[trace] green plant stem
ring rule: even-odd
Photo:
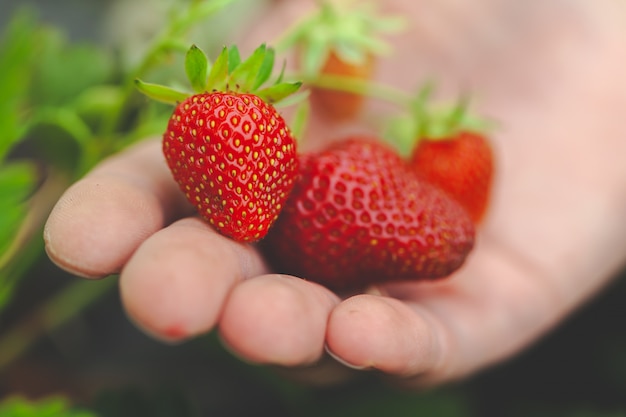
[[[163,37],[161,37],[149,50],[145,56],[135,69],[131,70],[125,77],[122,83],[122,94],[120,99],[115,107],[107,119],[103,129],[103,136],[109,138],[113,138],[125,111],[129,108],[135,89],[135,80],[145,73],[158,62],[158,57],[163,53],[164,47]]]
[[[334,75],[329,75],[325,74],[313,77],[308,77],[298,74],[293,78],[302,80],[307,85],[319,88],[357,94],[385,101],[406,109],[410,104],[412,100],[411,95],[405,92],[388,85],[346,76]]]
[[[12,243],[6,251],[0,255],[0,271],[8,265],[19,253],[27,243],[33,239],[36,234],[40,233],[40,230],[55,202],[68,185],[69,179],[64,173],[56,171],[52,171],[48,178],[30,200],[29,205],[29,209],[23,220],[20,228]]]
[[[222,0],[202,1],[194,0],[189,2],[188,6],[181,11],[177,11],[176,15],[172,18],[166,28],[155,39],[140,62],[126,74],[122,83],[122,96],[118,104],[107,121],[103,132],[105,137],[112,137],[124,113],[128,108],[135,92],[135,80],[144,76],[147,72],[158,64],[161,56],[168,51],[179,50],[183,53],[187,51],[189,45],[184,45],[181,39],[192,27],[197,22],[215,13],[232,2],[234,0]]]
[[[0,372],[12,362],[25,352],[38,340],[39,336],[45,332],[51,332],[57,329],[70,319],[83,311],[104,295],[116,285],[117,280],[108,278],[99,281],[85,280],[77,280],[52,297],[2,336],[0,340]]]

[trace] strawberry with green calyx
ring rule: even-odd
[[[163,153],[175,180],[202,217],[223,234],[238,241],[251,242],[262,239],[276,219],[293,187],[298,168],[296,145],[289,128],[272,104],[286,98],[300,87],[300,83],[282,83],[282,73],[272,85],[265,86],[272,73],[274,61],[274,51],[262,44],[243,62],[236,47],[224,48],[212,66],[206,56],[199,48],[192,46],[186,56],[185,69],[195,93],[181,92],[168,87],[136,81],[138,89],[153,99],[177,104],[163,136]]]
[[[355,5],[350,1],[320,1],[318,11],[303,21],[299,23],[278,42],[277,49],[282,50],[295,45],[299,56],[299,62],[304,77],[311,85],[311,99],[315,104],[334,120],[344,120],[352,118],[360,111],[363,101],[363,94],[345,91],[342,80],[347,79],[355,79],[367,81],[372,78],[378,56],[389,52],[390,48],[381,38],[381,33],[397,31],[403,28],[405,22],[397,17],[381,16],[372,3],[367,2]]]
[[[288,273],[317,282],[337,291],[360,290],[370,284],[399,280],[434,279],[448,276],[460,267],[473,247],[474,239],[474,227],[465,210],[444,192],[417,177],[406,165],[393,149],[376,139],[350,136],[319,153],[300,155],[301,173],[281,215],[262,244],[269,260],[279,272]]]
[[[409,164],[418,175],[451,195],[466,209],[475,224],[479,224],[483,219],[487,209],[490,197],[494,171],[494,156],[490,140],[486,133],[486,123],[470,115],[467,110],[468,106],[468,98],[462,97],[453,108],[435,109],[427,105],[431,89],[429,86],[422,90],[412,106],[412,115],[407,119],[394,122],[396,131],[395,140],[406,148],[409,155]]]

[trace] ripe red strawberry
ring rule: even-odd
[[[173,98],[180,101],[173,112],[163,137],[163,151],[174,178],[187,198],[196,208],[201,216],[223,234],[238,241],[254,242],[264,237],[275,220],[293,186],[298,167],[295,142],[288,127],[271,103],[296,90],[300,84],[278,84],[261,90],[257,89],[269,77],[273,60],[273,53],[263,45],[255,51],[247,61],[239,62],[237,49],[224,50],[207,76],[208,60],[199,49],[192,47],[187,57],[186,68],[192,84],[199,93],[189,96],[164,87],[139,83],[140,89],[152,97],[159,99]],[[229,86],[237,86],[234,91]]]
[[[474,223],[479,224],[482,220],[488,206],[493,175],[494,165],[492,149],[486,137],[481,133],[464,130],[460,130],[445,137],[435,138],[420,138],[413,152],[411,159],[411,166],[421,177],[443,189],[456,199],[468,212]]]
[[[406,166],[405,162],[390,148],[374,139],[353,137],[338,143],[318,154],[300,156],[301,173],[281,215],[262,244],[270,260],[279,272],[288,273],[321,283],[335,290],[349,290],[361,288],[369,284],[394,280],[433,279],[448,276],[462,265],[474,244],[474,227],[467,214],[457,203],[435,187],[417,178]]]
[[[445,191],[454,198],[465,208],[475,224],[480,224],[488,208],[494,172],[494,156],[490,141],[486,133],[486,123],[468,114],[467,110],[468,102],[464,97],[451,107],[440,106],[436,107],[428,103],[432,86],[427,84],[412,103],[408,116],[393,120],[389,133],[395,143],[402,147],[409,158],[409,164],[420,177]]]
[[[297,170],[296,147],[285,122],[273,107],[254,95],[231,92],[216,92],[193,95],[178,105],[171,118],[163,138],[163,152],[174,177],[190,202],[195,205],[200,215],[224,234],[238,241],[254,241],[263,238],[276,218],[293,186]]]

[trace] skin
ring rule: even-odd
[[[533,2],[498,1],[464,2],[456,0],[437,2],[396,0],[384,4],[413,18],[409,32],[392,40],[397,49],[415,51],[385,58],[377,75],[381,81],[407,89],[436,74],[442,96],[455,97],[459,91],[475,91],[475,110],[498,121],[492,136],[498,164],[490,209],[479,231],[476,247],[463,268],[446,280],[433,283],[416,282],[381,286],[353,296],[337,295],[316,284],[295,277],[273,274],[254,247],[235,243],[219,235],[194,216],[165,167],[158,140],[149,140],[105,161],[65,192],[49,217],[44,236],[49,257],[62,268],[87,278],[100,278],[119,271],[122,300],[130,318],[142,329],[163,341],[181,341],[217,328],[225,345],[242,360],[284,368],[293,377],[309,383],[332,383],[361,370],[375,370],[395,381],[413,387],[430,386],[462,378],[513,356],[534,342],[605,287],[626,262],[626,163],[626,126],[623,122],[626,94],[623,70],[626,66],[626,12],[620,2],[604,1],[591,2],[573,1]],[[323,140],[366,127],[372,112],[389,108],[369,102],[361,121],[352,125],[332,125],[315,115],[305,147],[322,146]],[[299,8],[292,2],[273,2],[273,13],[251,38],[267,33]]]

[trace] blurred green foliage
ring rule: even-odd
[[[134,89],[133,80],[159,67],[168,67],[167,62],[190,44],[187,35],[191,28],[227,6],[232,0],[191,0],[175,3],[166,25],[158,27],[144,54],[131,66],[122,63],[113,51],[100,45],[70,41],[61,28],[42,23],[35,10],[27,7],[18,10],[0,30],[0,310],[0,324],[6,324],[3,314],[12,304],[19,286],[44,253],[42,233],[48,214],[64,190],[101,160],[143,138],[162,132],[172,108],[143,99]],[[22,320],[0,334],[0,371],[38,339],[81,311],[113,285],[89,285],[75,280],[38,305],[33,304]],[[27,403],[16,400],[4,405],[6,410],[28,410]],[[46,403],[53,409],[61,403]]]
[[[43,245],[41,232],[48,213],[64,189],[104,158],[147,136],[161,133],[172,108],[145,100],[135,91],[133,81],[158,67],[161,75],[167,74],[167,61],[176,62],[172,57],[187,50],[189,42],[186,37],[191,28],[227,6],[232,0],[189,1],[176,5],[168,20],[133,66],[123,64],[112,50],[90,43],[71,42],[59,27],[42,24],[35,11],[27,8],[16,12],[0,35],[0,150],[0,228],[0,313],[6,308],[18,283],[32,264],[42,253]]]
[[[4,400],[0,405],[0,417],[97,417],[93,413],[86,411],[74,409],[69,404],[68,400],[60,397],[52,397],[37,401],[32,401],[19,397],[11,397]]]
[[[100,134],[96,121],[89,119],[91,103],[83,98],[114,80],[114,61],[104,50],[85,44],[71,44],[60,29],[40,24],[33,10],[25,9],[15,14],[0,36],[0,142],[0,193],[3,197],[0,203],[0,312],[7,306],[18,283],[42,251],[41,230],[48,212],[61,192],[95,162],[114,150],[112,146],[106,146],[107,139]]]

